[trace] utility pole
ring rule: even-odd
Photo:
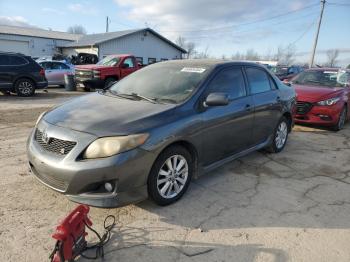
[[[109,25],[110,21],[108,15],[106,18],[106,33],[109,32]]]
[[[312,67],[314,63],[314,59],[317,45],[319,34],[321,24],[324,10],[324,5],[325,7],[326,0],[321,0],[321,12],[319,18],[317,32],[315,38],[313,47],[311,57],[309,64],[309,68],[311,68]]]

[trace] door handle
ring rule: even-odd
[[[282,99],[278,96],[276,99],[277,102],[280,102],[281,100]]]
[[[251,111],[251,105],[249,104],[248,103],[245,107],[246,111]]]

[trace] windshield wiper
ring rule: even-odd
[[[135,97],[148,101],[152,103],[156,103],[155,98],[153,98],[145,96],[135,93],[131,93],[130,95],[134,97]]]
[[[167,102],[173,104],[177,104],[177,101],[173,99],[167,98],[157,98],[155,99],[158,103],[158,101]]]

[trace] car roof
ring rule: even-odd
[[[27,57],[27,56],[21,53],[11,52],[4,52],[0,51],[0,54],[3,55],[16,55],[20,56]]]
[[[334,68],[322,67],[318,68],[319,67],[315,68],[310,68],[305,71],[336,71],[334,72],[341,70],[341,68]]]
[[[255,62],[246,61],[232,60],[212,59],[179,59],[177,60],[170,60],[157,63],[158,64],[162,64],[166,63],[169,64],[174,64],[186,66],[194,66],[196,67],[201,66],[212,67],[230,65],[244,65],[257,66],[263,68],[267,68],[262,65]]]

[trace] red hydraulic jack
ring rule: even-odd
[[[102,237],[97,232],[91,228],[92,223],[88,216],[89,208],[87,205],[79,205],[57,226],[56,231],[52,236],[57,241],[54,249],[50,256],[51,262],[57,262],[74,261],[79,256],[89,259],[96,259],[104,256],[103,247],[110,239],[111,231],[115,224],[115,217],[111,215],[107,216],[104,222],[104,227],[106,231]],[[98,243],[89,247],[85,238],[88,234],[86,231],[86,227],[95,233],[99,239]],[[93,249],[96,248],[96,253],[95,257],[89,257],[83,254],[83,252],[89,249]],[[108,218],[112,218],[113,221],[110,225],[106,226],[106,222]]]

